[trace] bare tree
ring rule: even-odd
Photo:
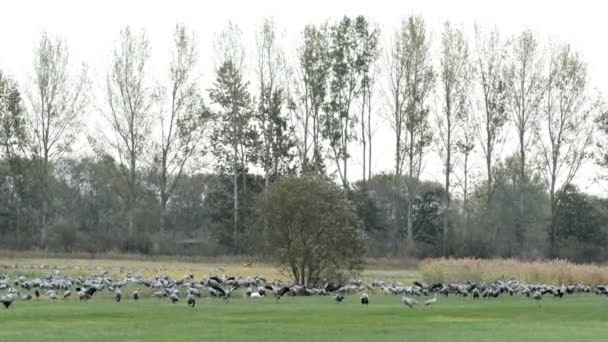
[[[493,183],[495,164],[500,158],[502,150],[501,145],[504,141],[504,129],[508,119],[506,109],[506,87],[504,77],[504,65],[506,57],[506,52],[497,30],[484,34],[477,25],[475,30],[477,57],[476,61],[478,76],[481,88],[481,109],[477,118],[476,132],[485,161],[487,181],[486,198],[488,209],[494,190]]]
[[[165,230],[167,205],[180,181],[185,167],[202,153],[202,140],[205,132],[207,115],[200,92],[196,84],[195,69],[198,58],[194,34],[189,34],[184,25],[178,25],[174,34],[174,47],[173,56],[169,70],[169,87],[161,92],[168,100],[169,104],[168,109],[162,107],[159,114],[160,134],[160,141],[154,145],[154,167],[158,182],[160,201],[160,233],[163,234]],[[168,96],[164,93],[168,91]]]
[[[523,243],[525,227],[523,223],[525,207],[525,190],[527,186],[529,176],[526,168],[528,163],[527,152],[534,144],[535,132],[539,115],[539,107],[545,88],[545,84],[543,80],[543,58],[537,40],[531,31],[524,31],[514,39],[511,45],[509,63],[507,67],[506,84],[508,109],[517,134],[519,145],[519,156],[518,203],[519,215],[516,220],[515,235],[519,244]]]
[[[405,22],[403,22],[401,29],[395,32],[391,49],[387,51],[385,64],[388,77],[388,88],[390,113],[388,120],[395,134],[395,156],[393,190],[392,215],[394,224],[392,238],[395,250],[397,247],[397,239],[400,230],[401,206],[399,199],[399,195],[403,171],[403,158],[402,154],[404,139],[404,135],[406,120],[406,113],[405,109],[406,105],[406,49],[407,31],[405,26]]]
[[[290,150],[293,144],[293,140],[290,136],[292,132],[287,125],[287,116],[282,112],[286,100],[284,76],[285,68],[285,59],[276,35],[276,31],[273,20],[265,19],[256,39],[257,51],[257,66],[256,70],[258,78],[260,95],[259,100],[258,121],[262,146],[261,159],[264,171],[265,185],[264,190],[267,194],[271,179],[278,176],[281,168],[286,168],[291,157]]]
[[[153,89],[148,84],[147,65],[150,54],[149,42],[145,32],[136,33],[132,31],[131,27],[127,26],[120,31],[119,39],[113,53],[113,59],[111,69],[106,80],[106,95],[107,109],[102,112],[111,129],[110,133],[106,135],[105,139],[113,153],[113,156],[118,158],[119,166],[127,185],[126,193],[129,237],[133,236],[135,211],[138,199],[138,189],[141,182],[141,173],[139,167],[148,144],[152,119],[150,111],[156,99]]]
[[[372,154],[372,138],[373,134],[372,121],[372,107],[376,80],[377,76],[377,66],[376,64],[380,54],[379,39],[380,32],[378,26],[372,27],[364,17],[358,17],[355,24],[355,29],[357,33],[357,38],[360,42],[360,47],[363,48],[362,55],[362,76],[360,90],[361,111],[360,118],[360,126],[361,128],[360,139],[362,147],[362,182],[371,178],[372,172],[372,166],[371,162]]]
[[[395,234],[398,234],[400,213],[399,195],[404,165],[407,165],[408,172],[405,181],[408,198],[407,225],[407,242],[413,241],[413,202],[417,193],[417,188],[423,164],[423,158],[426,153],[431,142],[431,135],[428,117],[429,110],[428,97],[434,84],[434,77],[429,54],[429,43],[423,19],[419,17],[412,16],[403,21],[402,26],[395,36],[393,46],[389,54],[387,64],[389,79],[389,91],[392,110],[389,120],[395,133],[395,170],[393,216],[395,220]]]
[[[577,53],[573,51],[569,45],[562,45],[552,49],[550,58],[549,71],[544,98],[541,105],[542,115],[541,127],[538,133],[538,137],[541,148],[539,158],[539,168],[550,196],[549,253],[552,257],[557,256],[556,223],[560,201],[560,191],[570,185],[584,162],[589,156],[589,148],[592,144],[593,116],[597,106],[588,104],[586,93],[587,87],[587,69],[585,64]]]
[[[461,121],[468,115],[469,107],[469,88],[471,69],[468,58],[469,54],[468,45],[461,30],[451,26],[449,22],[445,22],[442,36],[439,74],[440,80],[442,100],[443,104],[441,114],[437,113],[437,118],[440,148],[440,155],[443,161],[445,180],[444,187],[445,191],[444,206],[442,250],[444,255],[448,254],[447,246],[448,231],[450,224],[450,215],[452,184],[451,179],[454,163],[453,153],[456,147],[456,131],[461,125]],[[465,170],[468,166],[468,154],[465,154]],[[465,183],[468,181],[465,176]]]
[[[30,135],[32,157],[36,164],[40,183],[41,219],[40,244],[44,248],[47,242],[49,222],[48,223],[50,195],[50,177],[52,173],[52,164],[64,156],[68,152],[78,136],[81,116],[87,104],[87,91],[88,83],[85,65],[77,75],[69,72],[69,54],[65,41],[58,38],[51,38],[44,32],[34,53],[34,74],[27,90],[29,102],[29,126],[32,131]]]

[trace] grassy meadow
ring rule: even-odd
[[[470,298],[442,298],[432,307],[410,309],[402,305],[398,296],[372,295],[369,308],[358,304],[358,296],[348,296],[343,303],[337,304],[329,297],[291,297],[278,304],[271,298],[255,299],[235,298],[226,303],[216,299],[200,299],[195,308],[188,307],[183,301],[174,305],[170,301],[150,298],[136,302],[126,299],[117,304],[108,298],[99,297],[87,303],[81,303],[74,299],[52,303],[44,301],[19,302],[8,310],[0,309],[0,341],[202,341],[206,340],[225,341],[484,341],[605,341],[608,334],[608,300],[592,295],[578,295],[562,299],[546,298],[540,303],[519,296],[489,300],[474,300]]]
[[[143,299],[136,302],[129,296],[135,285],[129,285],[123,292],[124,300],[117,304],[108,292],[97,293],[90,302],[80,302],[75,298],[50,302],[45,297],[27,302],[19,300],[9,309],[0,308],[0,341],[246,341],[534,341],[605,341],[608,334],[608,298],[589,294],[577,294],[558,299],[546,295],[540,303],[519,295],[501,297],[497,299],[479,299],[441,296],[433,307],[406,308],[401,302],[401,296],[384,296],[379,289],[370,295],[370,306],[361,306],[358,294],[348,295],[343,303],[335,303],[331,296],[311,297],[287,297],[277,304],[273,298],[255,299],[245,298],[241,290],[229,301],[200,297],[195,308],[188,307],[183,298],[175,305],[168,300],[149,297],[151,290],[142,289]],[[270,279],[288,276],[271,264],[243,259],[183,260],[145,259],[141,260],[44,258],[0,256],[0,274],[19,275],[38,275],[51,272],[74,275],[106,272],[119,276],[128,272],[149,277],[165,273],[177,279],[191,272],[198,278],[211,274],[262,275]],[[378,260],[372,262],[361,276],[368,281],[375,278],[409,284],[413,279],[435,280],[430,277],[449,268],[444,260],[442,265],[422,262],[419,267],[401,262]],[[474,266],[483,271],[486,266],[472,263],[464,276],[491,277],[473,273]]]

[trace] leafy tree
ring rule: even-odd
[[[567,249],[571,244],[570,251],[562,252],[560,256],[572,257],[578,261],[588,262],[600,259],[602,258],[601,250],[603,250],[608,238],[604,222],[606,221],[605,207],[599,207],[594,203],[594,199],[587,195],[580,192],[574,185],[568,185],[560,191],[558,195],[560,199],[556,222],[556,234],[560,244],[563,248]],[[604,209],[604,214],[599,210]]]
[[[27,184],[28,182],[25,167],[28,160],[24,160],[26,142],[26,115],[21,96],[16,83],[0,71],[0,190],[0,216],[4,217],[0,230],[14,229],[14,235],[19,240],[22,236],[22,213],[24,208]]]
[[[239,175],[241,176],[242,184],[241,191],[244,197],[246,193],[246,177],[250,159],[255,158],[258,141],[257,133],[254,126],[252,106],[247,83],[243,81],[243,77],[240,70],[235,66],[231,60],[227,60],[217,71],[217,76],[214,86],[210,91],[211,101],[218,106],[219,110],[215,115],[215,124],[212,134],[212,152],[217,160],[219,171],[233,175],[233,225],[232,234],[233,244],[238,252],[242,248],[238,245],[239,237],[239,225],[243,223],[239,221]]]
[[[298,51],[298,64],[297,68],[299,79],[295,81],[295,86],[290,96],[290,108],[298,124],[298,137],[296,145],[302,170],[304,173],[311,172],[321,174],[325,174],[325,164],[323,158],[323,151],[321,131],[322,127],[321,116],[328,92],[328,78],[330,65],[329,60],[329,48],[330,42],[328,26],[325,24],[319,27],[309,25],[305,27],[303,44]]]
[[[291,274],[295,282],[307,286],[311,286],[329,274],[345,270],[350,271],[361,270],[365,251],[365,235],[358,227],[358,221],[353,207],[336,185],[317,176],[287,176],[273,184],[267,197],[259,197],[256,209],[259,218],[268,219],[269,229],[265,236],[280,262]]]
[[[348,161],[350,157],[348,150],[350,143],[355,137],[354,128],[356,117],[352,109],[353,103],[360,91],[362,84],[363,73],[366,66],[366,42],[361,37],[361,31],[366,23],[357,23],[348,17],[344,17],[340,22],[331,27],[329,57],[330,68],[329,87],[329,97],[324,106],[323,125],[322,134],[329,144],[330,150],[329,157],[334,161],[346,196],[348,189]],[[359,21],[366,21],[362,17]]]

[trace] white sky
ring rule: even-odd
[[[198,39],[203,89],[207,89],[212,79],[212,48],[213,34],[221,30],[229,20],[239,25],[244,34],[250,66],[254,43],[253,32],[263,17],[273,16],[278,27],[284,34],[283,39],[287,55],[293,55],[304,25],[311,23],[320,23],[328,19],[337,19],[345,15],[364,15],[381,26],[383,33],[382,41],[386,41],[402,18],[411,14],[423,15],[434,40],[433,44],[436,49],[442,23],[448,20],[457,25],[463,25],[472,45],[472,30],[475,22],[487,28],[496,25],[505,38],[526,28],[534,30],[543,42],[553,41],[568,42],[581,53],[587,63],[592,87],[608,95],[608,45],[606,41],[606,6],[600,1],[523,1],[519,0],[503,1],[388,1],[384,0],[304,1],[275,0],[271,1],[131,1],[124,0],[76,1],[35,1],[19,0],[4,2],[0,7],[0,68],[23,85],[32,67],[32,52],[42,31],[65,38],[71,53],[71,62],[76,66],[83,62],[89,66],[94,83],[93,87],[99,89],[110,64],[110,55],[119,30],[126,25],[146,29],[152,48],[151,66],[155,77],[161,78],[165,75],[172,35],[176,23],[183,23],[197,34]],[[391,132],[387,123],[381,123],[374,142],[374,172],[391,170],[394,149]],[[588,164],[581,173],[577,183],[585,190],[600,194],[604,191],[592,182],[595,170]],[[437,156],[431,156],[423,177],[440,180],[441,168]],[[353,179],[360,175],[360,153],[353,149],[353,162],[349,172]],[[89,115],[96,116],[93,106]]]

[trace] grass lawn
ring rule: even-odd
[[[272,297],[259,300],[236,298],[227,303],[213,299],[199,299],[194,309],[187,307],[183,299],[174,306],[167,300],[149,298],[134,302],[128,298],[119,303],[103,297],[97,297],[91,302],[81,303],[74,299],[52,303],[45,300],[26,302],[18,301],[8,310],[0,309],[0,341],[193,341],[210,340],[219,341],[485,341],[606,341],[608,337],[608,299],[592,295],[576,295],[559,300],[547,297],[540,303],[518,296],[476,301],[471,298],[440,297],[434,307],[410,309],[403,306],[398,296],[371,295],[369,308],[358,304],[358,296],[352,295],[337,305],[331,297],[289,297],[277,305]]]

